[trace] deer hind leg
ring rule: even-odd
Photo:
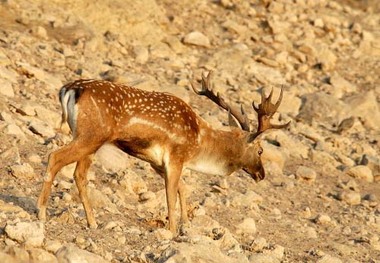
[[[90,141],[83,138],[78,137],[69,144],[58,150],[50,154],[46,171],[43,184],[42,190],[38,199],[37,205],[38,211],[38,218],[41,220],[46,220],[46,205],[51,192],[51,187],[54,179],[58,171],[63,167],[71,163],[79,161],[85,157],[95,152],[102,144],[101,142],[95,143],[94,141]]]
[[[88,225],[91,228],[97,228],[97,226],[91,205],[88,198],[87,191],[87,174],[90,166],[92,162],[92,159],[90,155],[89,155],[77,162],[76,167],[74,174],[74,178],[79,192],[79,195],[85,211]]]
[[[169,229],[173,234],[176,233],[177,227],[175,215],[176,204],[178,191],[179,191],[179,181],[182,170],[182,164],[174,163],[176,164],[172,163],[166,167],[165,180],[166,196],[168,209],[169,225]]]

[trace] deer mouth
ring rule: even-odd
[[[243,168],[244,171],[250,175],[251,175],[251,177],[256,181],[254,182],[259,182],[265,178],[265,173],[264,169],[260,169],[262,170],[252,172],[245,168]]]

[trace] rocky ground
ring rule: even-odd
[[[380,4],[376,1],[279,0],[243,1],[233,0],[209,1],[203,0],[79,1],[57,0],[48,1],[2,0],[0,7],[0,262],[309,262],[380,262]],[[210,176],[189,171],[183,177],[187,186],[191,226],[183,229],[175,238],[165,228],[167,214],[162,180],[147,164],[108,147],[101,148],[89,173],[89,189],[99,228],[89,230],[72,176],[74,167],[70,165],[62,170],[55,181],[49,205],[49,219],[45,224],[37,220],[35,210],[48,154],[72,139],[57,130],[61,112],[57,96],[59,87],[69,81],[81,78],[97,78],[132,84],[144,89],[168,91],[184,99],[204,118],[216,127],[227,129],[227,115],[211,103],[191,93],[188,81],[214,69],[214,88],[236,105],[243,104],[256,126],[255,114],[249,105],[260,100],[260,87],[274,87],[276,94],[282,85],[285,93],[282,105],[274,119],[278,122],[292,121],[288,130],[268,132],[264,140],[264,160],[268,178],[257,184],[242,171],[228,177]]]

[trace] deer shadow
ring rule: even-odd
[[[8,195],[1,193],[0,194],[0,200],[4,201],[6,203],[10,204],[10,203],[21,208],[28,213],[28,214],[33,215],[35,214],[37,209],[36,206],[36,202],[33,198],[29,197],[23,197],[12,195]]]

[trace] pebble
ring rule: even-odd
[[[344,202],[350,205],[359,205],[361,202],[361,197],[360,193],[348,190],[346,190],[339,193],[338,198],[339,200]]]
[[[366,181],[367,182],[372,182],[374,181],[374,177],[371,170],[368,166],[362,165],[356,165],[358,166],[351,167],[346,170],[345,173],[350,176],[354,178],[355,178]]]
[[[173,233],[170,231],[166,229],[161,228],[154,231],[154,233],[155,237],[159,240],[171,240],[173,237]]]
[[[306,182],[311,183],[315,182],[317,175],[317,174],[315,171],[315,170],[305,166],[299,166],[296,171],[296,174],[297,178],[301,180]]]
[[[209,47],[210,45],[210,41],[208,37],[202,33],[197,31],[194,31],[189,33],[184,37],[183,41],[185,44],[189,44],[197,46],[205,47]]]
[[[344,262],[339,259],[339,258],[331,256],[332,255],[325,254],[327,255],[321,256],[323,257],[319,259],[315,262],[320,263],[342,263]]]
[[[331,220],[330,216],[329,216],[325,214],[320,214],[314,219],[316,220],[314,220],[317,224],[322,225],[330,224],[332,220]]]
[[[259,252],[263,250],[265,246],[266,247],[267,246],[267,242],[265,238],[261,237],[258,237],[254,239],[250,246],[250,249],[251,247],[252,251]]]
[[[237,233],[240,234],[252,234],[256,233],[257,230],[255,220],[252,218],[245,218],[242,223],[238,224],[237,227]]]

